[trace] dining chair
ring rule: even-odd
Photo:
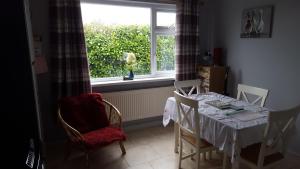
[[[281,111],[276,111],[270,112],[267,125],[264,132],[264,136],[261,143],[254,144],[247,147],[241,150],[240,158],[240,162],[243,163],[253,169],[265,169],[277,166],[283,161],[287,147],[287,143],[291,129],[294,127],[297,117],[300,112],[300,105],[293,108]]]
[[[184,96],[188,96],[193,95],[196,89],[196,94],[199,94],[201,90],[200,88],[201,82],[201,80],[199,79],[195,79],[193,80],[175,81],[174,84],[174,86],[177,92],[183,94]],[[208,156],[208,159],[211,159],[212,157],[212,152],[207,152]],[[175,141],[175,152],[178,153],[177,148],[178,142]],[[177,123],[175,123],[175,131],[176,133],[178,129]],[[207,157],[205,153],[204,158],[205,159],[207,159]],[[175,132],[175,137],[178,137],[178,134],[177,136]]]
[[[179,81],[175,81],[174,83],[174,87],[175,87],[177,92],[180,93],[181,93],[185,96],[190,96],[192,93],[193,95],[193,93],[196,88],[196,93],[199,94],[200,92],[200,87],[201,81],[200,79],[196,79],[194,80]],[[190,90],[187,90],[188,89]]]
[[[68,137],[68,141],[67,141],[65,146],[66,150],[65,155],[65,161],[71,153],[72,148],[76,148],[81,150],[85,153],[86,163],[86,167],[89,168],[89,153],[103,147],[113,143],[118,142],[121,149],[123,156],[126,152],[126,151],[122,142],[126,140],[126,136],[122,129],[122,120],[120,111],[111,103],[103,99],[99,93],[91,93],[87,94],[82,94],[78,96],[72,96],[66,97],[61,99],[59,103],[58,114],[58,119],[66,133]]]
[[[258,104],[263,107],[265,103],[268,93],[268,91],[269,90],[256,87],[246,85],[242,84],[238,84],[238,87],[237,100],[243,100],[249,103],[254,104]],[[249,94],[253,96],[253,94],[257,98],[252,100],[254,101],[250,101],[249,96]],[[260,100],[260,104],[259,102]]]
[[[198,101],[187,97],[181,94],[176,91],[174,91],[174,96],[176,101],[178,113],[179,136],[179,166],[178,164],[179,169],[181,168],[181,163],[184,159],[195,156],[196,154],[196,168],[199,169],[200,167],[200,154],[203,153],[210,152],[217,149],[214,146],[203,139],[200,138],[200,115],[198,111]],[[193,151],[189,154],[183,156],[183,142],[184,142],[192,147],[196,151]],[[193,118],[194,123],[193,125],[192,120]]]

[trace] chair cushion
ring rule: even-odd
[[[76,96],[66,97],[60,100],[60,109],[62,117],[67,123],[82,133],[86,133],[93,130],[106,127],[109,126],[109,121],[107,117],[104,104],[101,95],[98,93],[91,93],[89,94],[83,94],[79,96]]]
[[[255,164],[257,164],[259,156],[260,148],[261,147],[261,143],[258,143],[254,144],[242,149],[241,154],[240,156],[244,159]],[[265,166],[278,161],[284,158],[284,156],[279,152],[278,152],[265,156],[263,166]]]
[[[88,149],[93,149],[107,145],[116,141],[122,141],[126,140],[126,136],[122,130],[119,128],[110,126],[108,127],[103,128],[93,131],[89,132],[83,135],[85,143]]]

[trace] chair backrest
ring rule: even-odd
[[[196,89],[198,95],[200,92],[200,86],[201,82],[200,79],[196,79],[194,80],[179,81],[175,81],[174,84],[175,87],[177,92],[181,93],[185,96],[187,96],[191,95],[194,91]],[[187,87],[188,88],[192,88],[187,92],[186,91]]]
[[[78,96],[71,96],[63,98],[60,101],[59,107],[61,116],[64,121],[69,125],[77,130],[82,133],[84,133],[97,129],[105,127],[109,125],[109,121],[106,112],[102,97],[99,93],[92,93],[88,94],[82,94]]]
[[[262,143],[259,156],[258,165],[263,166],[264,156],[271,154],[275,152],[280,152],[284,155],[287,147],[287,143],[291,129],[294,127],[297,117],[300,112],[300,105],[299,105],[293,108],[281,111],[276,111],[270,112],[268,120],[268,123],[265,129],[264,137]]]
[[[196,100],[191,99],[183,95],[176,91],[174,91],[174,96],[176,101],[177,107],[178,117],[178,121],[179,127],[184,129],[192,134],[196,136],[196,138],[200,138],[199,133],[200,133],[200,129],[198,107],[198,101]],[[193,125],[193,121],[195,122]]]
[[[264,106],[266,99],[266,98],[268,94],[268,90],[267,89],[257,88],[259,87],[254,87],[242,84],[238,84],[238,90],[237,99],[239,100],[243,99],[247,102],[253,104],[259,104],[260,106]],[[247,94],[249,94],[257,96],[257,98],[252,101],[250,101]],[[260,100],[260,105],[259,103]]]

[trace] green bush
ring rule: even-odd
[[[162,35],[164,36],[159,35],[157,38],[157,53],[156,51],[157,59],[157,70],[162,71],[170,70],[174,70],[174,60],[175,52],[174,54],[175,46],[175,36],[170,36]]]
[[[137,61],[136,67],[134,73],[138,75],[151,74],[150,57],[150,27],[146,25],[124,25],[108,26],[95,23],[84,25],[84,30],[87,48],[91,78],[113,77],[126,75],[129,71],[125,69],[125,62],[124,53],[131,52],[135,54]],[[174,47],[175,41],[174,36],[162,36],[161,38],[157,38],[157,52],[158,70],[170,70],[174,69]],[[168,66],[169,63],[172,67]]]

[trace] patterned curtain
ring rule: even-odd
[[[201,56],[200,55],[199,30],[200,7],[203,1],[200,0],[177,0],[176,7],[176,65],[176,80],[188,80],[196,78],[196,58]]]
[[[71,96],[78,95],[82,93],[90,93],[91,89],[87,56],[81,13],[80,2],[79,0],[50,0],[50,33],[51,55],[51,64],[53,91],[53,95],[55,95],[55,100],[65,96]]]

